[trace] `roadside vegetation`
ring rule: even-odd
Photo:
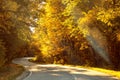
[[[33,35],[32,36],[33,40],[31,44],[34,51],[35,57],[33,60],[37,62],[49,63],[60,64],[84,65],[96,67],[103,67],[103,68],[107,66],[108,69],[119,70],[120,70],[120,61],[119,63],[120,55],[120,20],[119,22],[120,16],[120,1],[118,0],[67,0],[60,0],[62,1],[54,0],[55,1],[49,0],[44,1],[44,5],[42,1],[39,17],[37,19],[37,26]]]
[[[80,68],[84,68],[97,71],[108,74],[112,76],[120,79],[120,71],[118,71],[107,69],[103,68],[93,67],[81,66],[74,66]]]
[[[88,69],[94,70],[105,73],[118,78],[120,79],[120,71],[110,70],[109,69],[97,68],[89,67]]]
[[[120,56],[120,0],[0,0],[0,67],[1,71],[3,69],[5,64],[9,64],[15,58],[29,56],[34,56],[36,57],[32,60],[35,62],[41,63],[64,64],[80,65],[83,66],[85,65],[93,67],[99,67],[103,68],[107,66],[107,69],[118,70],[119,72],[120,68],[120,60],[119,62]]]
[[[18,77],[21,73],[22,75],[22,73],[24,70],[25,69],[21,66],[14,64],[10,63],[12,64],[8,64],[1,68],[0,71],[0,80],[15,80],[17,76]]]
[[[26,10],[27,7],[26,0],[25,1],[23,0],[0,0],[0,80],[15,80],[16,77],[21,74],[24,70],[24,68],[15,64],[13,64],[11,63],[14,58],[26,56],[29,54],[27,54],[29,51],[29,46],[31,39],[30,41],[31,37],[31,31],[29,27],[30,24],[26,22],[29,22],[30,20],[29,21],[30,15],[29,17],[27,16],[29,12],[28,11],[30,10]],[[29,5],[32,5],[32,3],[29,3]],[[31,23],[32,25],[32,22]]]

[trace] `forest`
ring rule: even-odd
[[[47,63],[56,64],[68,64],[77,65],[90,66],[107,68],[115,70],[120,70],[120,19],[120,0],[0,0],[0,68],[9,63],[14,59],[20,57],[30,56],[34,56],[34,57],[33,61],[41,63],[44,63],[49,64]]]

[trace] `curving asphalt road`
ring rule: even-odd
[[[119,80],[115,78],[103,73],[95,71],[82,68],[71,67],[59,65],[47,64],[44,65],[38,64],[33,63],[28,61],[28,59],[30,59],[33,57],[29,57],[24,58],[18,58],[14,60],[13,59],[13,63],[19,64],[25,67],[27,71],[28,69],[29,73],[26,77],[23,78],[25,79],[20,78],[19,80]],[[20,77],[22,77],[26,74],[22,74],[24,75]]]

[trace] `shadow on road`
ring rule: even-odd
[[[71,67],[67,66],[58,65],[48,64],[43,64],[45,65],[41,64],[43,65],[33,63],[28,61],[28,59],[31,59],[29,58],[22,58],[18,59],[15,59],[13,62],[17,64],[23,65],[26,69],[27,70],[33,73],[31,75],[30,74],[28,78],[24,79],[25,80],[119,80],[106,74],[95,71],[90,70],[82,68]]]

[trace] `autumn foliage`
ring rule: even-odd
[[[4,65],[7,62],[17,57],[23,56],[27,56],[27,53],[34,53],[35,58],[33,60],[41,63],[68,64],[83,65],[90,66],[105,67],[118,70],[120,69],[120,64],[119,60],[120,56],[120,20],[119,22],[120,16],[120,1],[118,0],[4,0],[6,1],[2,0],[0,2],[0,66]],[[35,29],[31,31],[31,28]]]
[[[17,0],[0,0],[0,67],[7,63],[11,62],[12,59],[17,57],[24,56],[25,56],[29,47],[29,44],[31,40],[31,32],[29,26],[33,24],[32,21],[31,19],[30,21],[30,14],[31,14],[33,13],[29,11],[28,12],[29,8],[28,6],[28,2],[22,1],[24,2]],[[30,4],[32,5],[32,1],[29,5]],[[28,15],[29,12],[29,17]],[[28,10],[26,10],[27,8]],[[31,20],[31,24],[30,22]]]
[[[54,0],[46,0],[45,4],[42,4],[42,7],[40,11],[41,15],[40,14],[37,23],[38,25],[33,36],[33,37],[35,44],[37,44],[39,51],[36,55],[35,61],[39,61],[41,58],[43,62],[48,63],[76,64],[83,65],[92,66],[107,67],[115,69],[120,69],[120,64],[119,60],[120,56],[119,46],[120,42],[119,38],[120,32],[119,27],[120,29],[119,16],[119,10],[120,2],[117,0],[108,0],[104,1],[100,0],[101,1],[91,0],[60,0],[62,1]],[[110,64],[109,65],[109,66],[106,65]]]

